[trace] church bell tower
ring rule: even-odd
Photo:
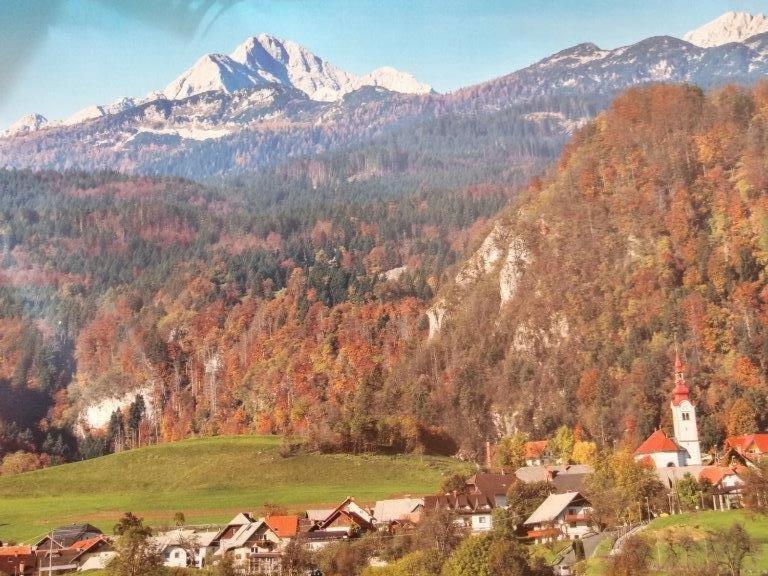
[[[689,391],[684,378],[684,367],[677,352],[676,355],[674,373],[675,385],[671,405],[673,420],[674,438],[677,443],[688,452],[685,465],[701,465],[702,463],[695,408],[689,398]]]

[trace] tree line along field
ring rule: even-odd
[[[279,453],[280,438],[275,436],[239,436],[195,439],[144,448],[0,479],[0,540],[31,541],[56,526],[73,522],[89,522],[108,532],[123,512],[132,511],[152,525],[170,525],[176,511],[183,511],[189,524],[222,523],[240,511],[258,511],[264,504],[275,504],[291,510],[334,505],[350,495],[365,503],[395,495],[430,493],[436,491],[444,477],[458,471],[465,471],[466,465],[446,458],[425,456],[333,455],[306,454],[284,458]]]

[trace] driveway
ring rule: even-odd
[[[594,554],[596,549],[600,543],[607,538],[613,536],[612,532],[608,531],[606,531],[589,536],[582,539],[584,544],[585,554],[586,558],[591,558]],[[572,566],[576,561],[572,548],[566,555],[561,563],[568,566]]]

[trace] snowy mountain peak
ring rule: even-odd
[[[412,75],[389,68],[383,68],[361,77],[340,69],[293,41],[280,39],[266,33],[248,38],[229,55],[210,54],[203,57],[168,86],[162,93],[169,99],[179,99],[209,91],[223,91],[229,93],[239,90],[275,83],[291,86],[303,92],[315,101],[337,101],[344,95],[361,87],[369,85],[382,87],[392,91],[421,94],[431,92],[431,87],[416,80]]]
[[[709,48],[735,42],[741,42],[755,35],[768,32],[768,18],[763,14],[752,14],[745,12],[738,12],[730,11],[710,22],[694,30],[688,32],[683,36],[684,40],[700,47]]]
[[[26,134],[36,131],[48,125],[49,121],[44,116],[35,113],[24,116],[9,126],[2,134],[3,137],[7,137]]]
[[[427,94],[432,92],[432,87],[425,83],[418,81],[412,74],[398,70],[392,67],[386,66],[377,69],[361,78],[360,83],[363,87],[367,85],[381,87],[394,92],[413,94]]]

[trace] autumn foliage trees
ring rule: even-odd
[[[393,407],[399,392],[385,387],[388,374],[426,329],[422,314],[444,271],[483,230],[484,221],[508,201],[509,188],[491,183],[456,189],[410,189],[398,192],[401,197],[378,197],[376,183],[355,182],[346,190],[313,186],[299,178],[287,182],[265,177],[234,188],[208,187],[180,180],[97,174],[0,171],[0,248],[0,459],[7,453],[46,453],[52,461],[95,456],[106,451],[197,435],[269,432],[311,436],[313,447],[331,450],[414,450],[429,444],[451,451],[456,446],[438,426],[425,426]],[[126,403],[99,426],[78,426],[85,409],[109,398],[127,398]],[[147,404],[140,417],[131,414],[137,394]],[[76,427],[86,435],[77,443],[71,431]]]
[[[699,412],[699,426],[705,450],[722,443],[726,435],[765,429],[768,366],[768,217],[768,82],[749,89],[726,87],[707,94],[694,87],[663,85],[632,89],[619,96],[608,110],[574,136],[555,169],[531,186],[500,219],[503,229],[527,249],[527,261],[513,298],[501,306],[497,274],[491,273],[468,290],[444,289],[451,311],[439,338],[412,356],[407,377],[419,397],[424,383],[441,407],[435,420],[448,428],[468,450],[481,453],[484,440],[494,435],[493,422],[512,423],[533,438],[551,437],[562,423],[581,429],[585,438],[601,445],[633,448],[655,428],[670,426],[668,409],[672,361],[676,342],[687,366],[686,376]]]
[[[651,86],[627,91],[602,115],[575,134],[556,165],[517,197],[498,220],[526,251],[524,270],[510,299],[501,306],[497,268],[463,293],[453,285],[457,262],[483,240],[493,215],[510,200],[510,188],[492,183],[467,187],[414,186],[405,178],[391,191],[375,181],[325,184],[275,177],[224,189],[171,179],[131,178],[110,174],[0,173],[0,239],[3,249],[0,276],[0,398],[20,399],[0,406],[0,452],[44,452],[62,458],[80,457],[70,431],[85,407],[100,399],[143,391],[152,424],[139,422],[127,437],[172,440],[192,435],[270,432],[306,436],[312,447],[327,450],[456,451],[478,456],[502,426],[537,438],[552,437],[563,424],[579,432],[579,438],[560,438],[573,458],[594,459],[596,445],[632,447],[658,426],[669,426],[667,404],[675,341],[684,357],[705,449],[722,443],[724,436],[768,427],[768,187],[768,83],[749,89],[726,87],[707,94],[691,86]],[[437,294],[453,304],[440,336],[426,343],[425,311]],[[90,455],[104,445],[104,431],[89,430],[82,444]],[[116,419],[128,423],[127,405]]]

